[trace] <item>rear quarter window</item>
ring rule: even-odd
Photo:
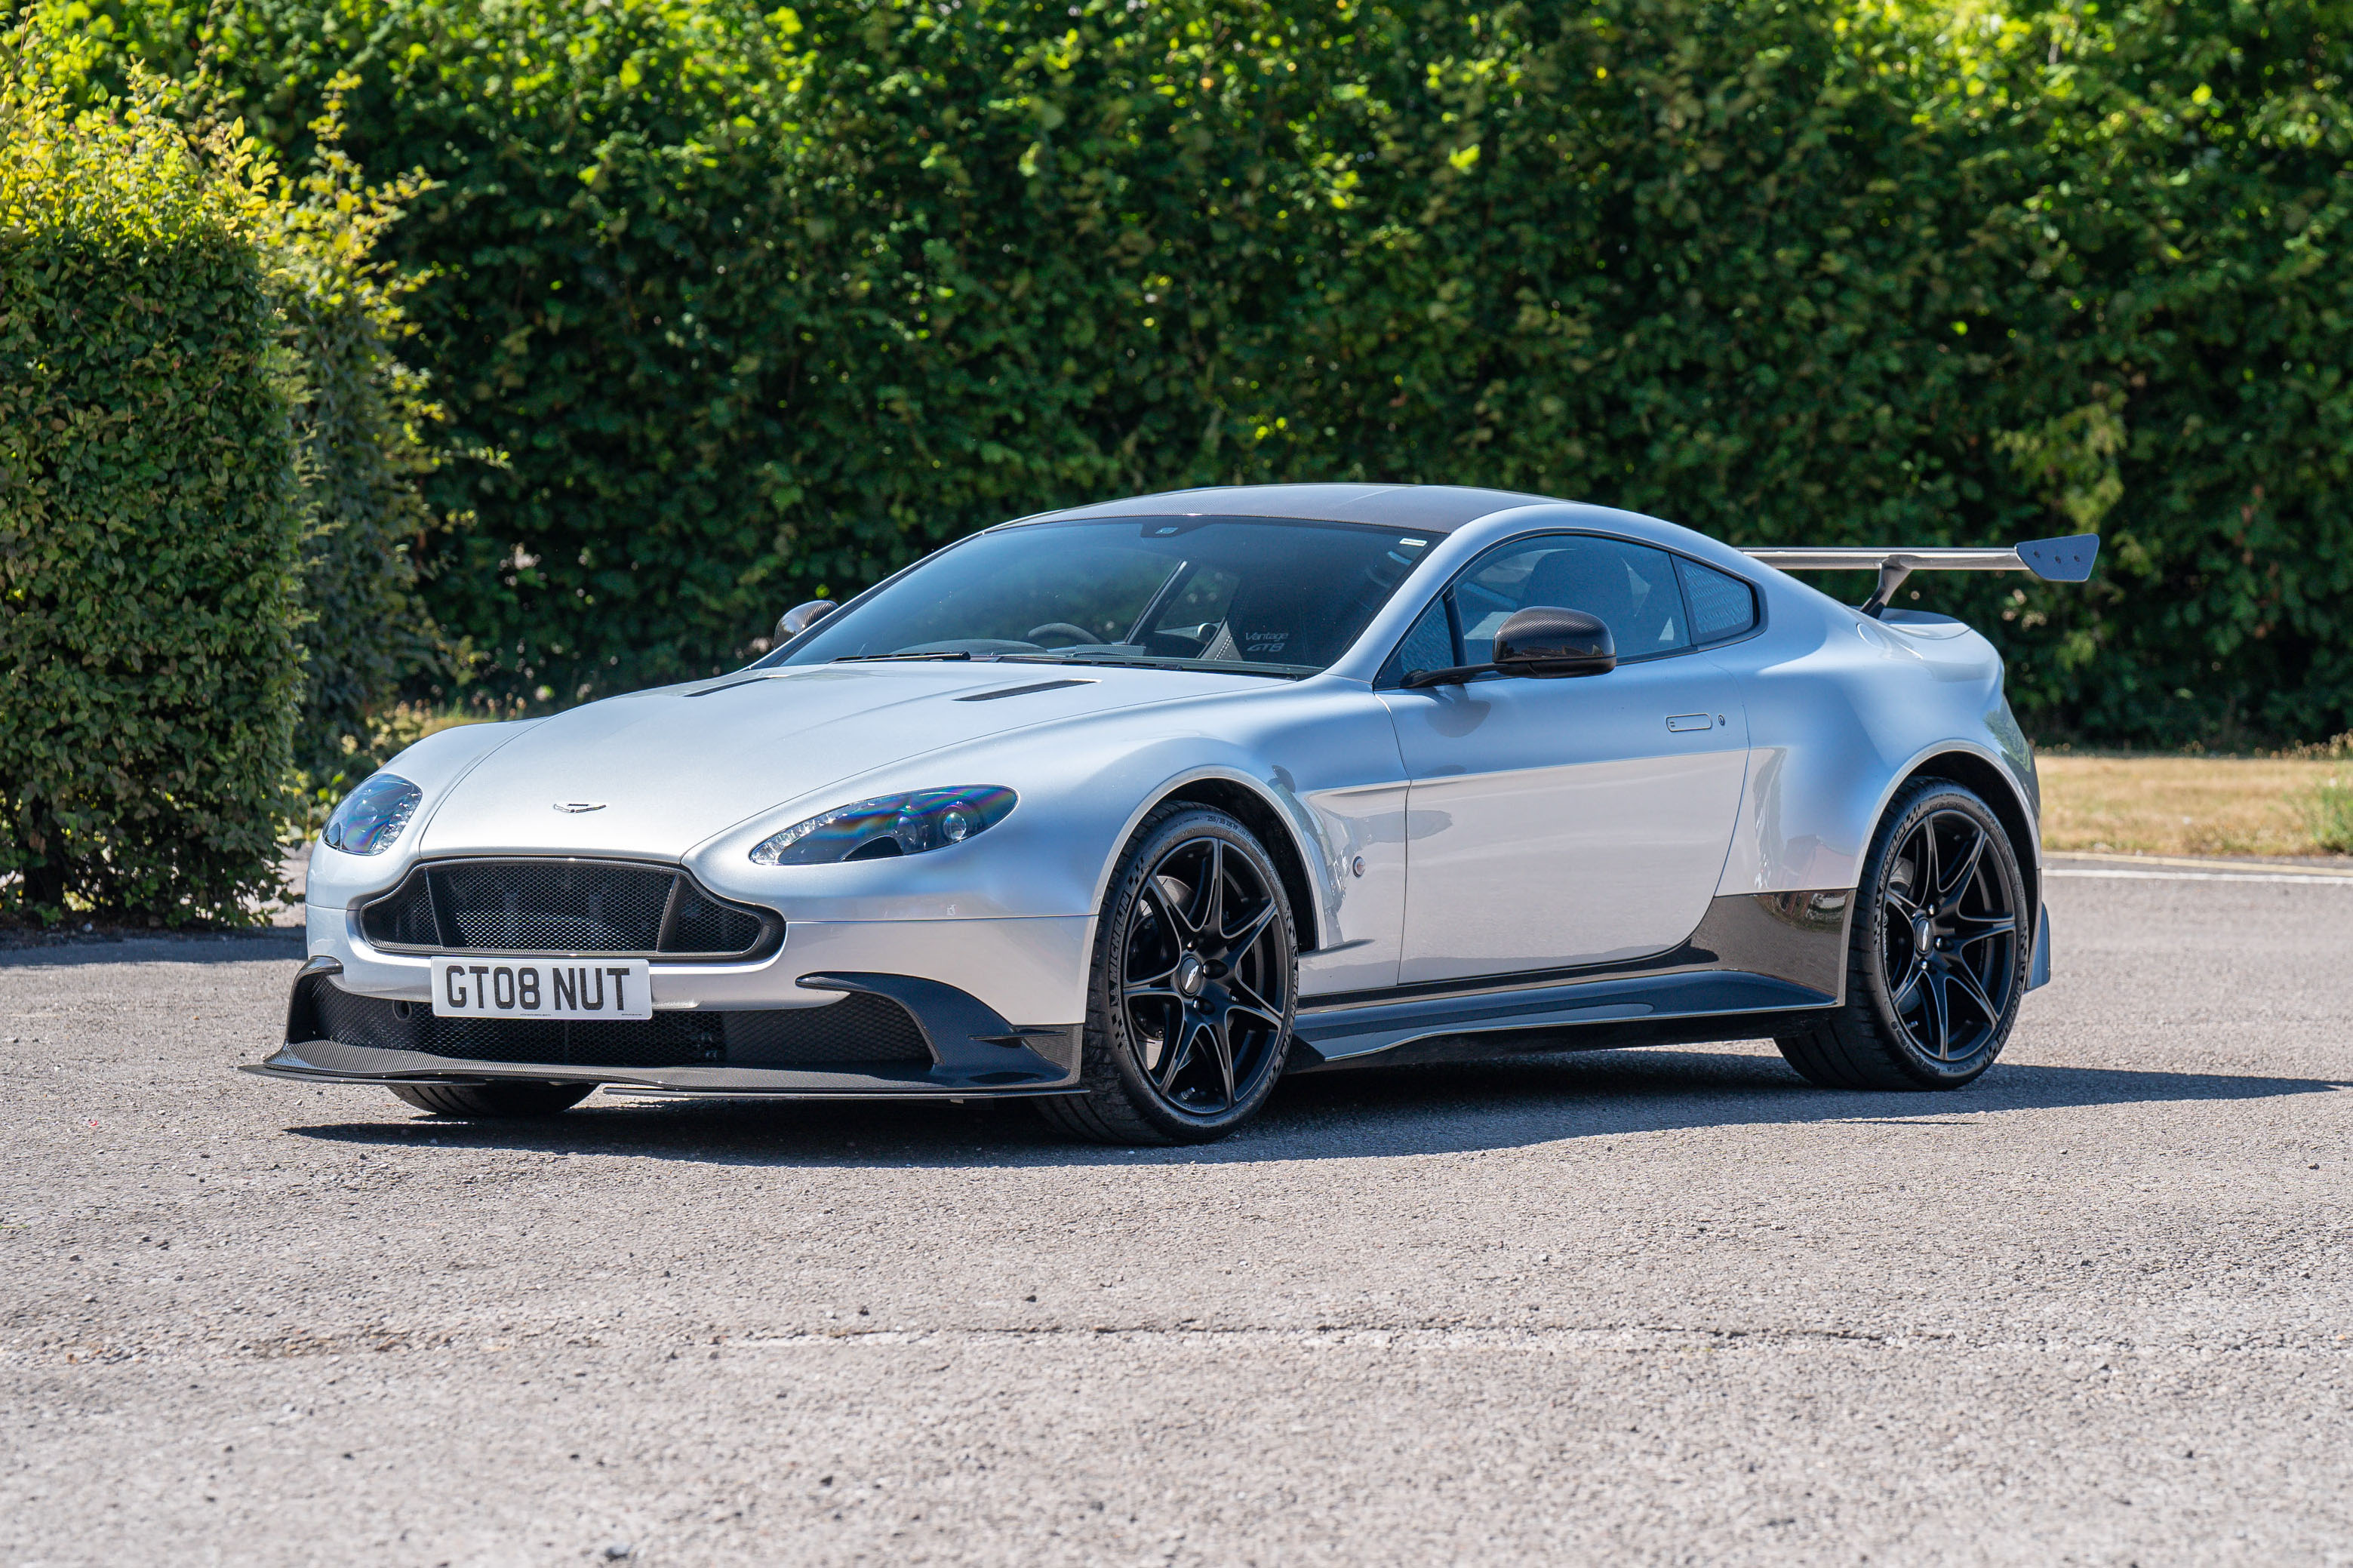
[[[1736,577],[1679,556],[1674,560],[1690,613],[1692,641],[1704,644],[1736,637],[1753,629],[1757,623],[1757,608],[1754,587]]]

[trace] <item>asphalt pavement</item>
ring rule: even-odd
[[[2353,881],[2119,876],[2092,866],[2052,884],[2058,962],[1996,1069],[1968,1092],[1870,1096],[1810,1089],[1764,1043],[1336,1075],[1283,1085],[1259,1125],[1211,1149],[1125,1152],[1060,1143],[1021,1107],[649,1105],[596,1097],[560,1121],[518,1128],[436,1122],[375,1091],[301,1088],[230,1072],[273,1045],[299,950],[285,937],[33,950],[0,958],[0,1563],[2353,1563],[2353,1237],[2345,1223],[2353,1079]]]

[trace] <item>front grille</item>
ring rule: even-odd
[[[514,1020],[439,1016],[427,1005],[353,994],[322,979],[314,994],[317,1025],[326,1039],[369,1048],[411,1051],[468,1061],[628,1068],[719,1066],[819,1069],[894,1065],[928,1067],[934,1058],[913,1016],[895,1001],[862,992],[822,1006],[758,1012],[660,1011],[649,1020]]]
[[[708,961],[753,958],[773,951],[784,927],[775,913],[717,899],[678,868],[628,862],[542,858],[450,860],[420,864],[396,889],[363,907],[360,926],[372,945],[392,952],[612,954]]]

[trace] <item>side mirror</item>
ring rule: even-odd
[[[1493,667],[1501,673],[1546,679],[1596,675],[1611,671],[1618,662],[1612,636],[1604,621],[1586,612],[1546,606],[1529,606],[1512,615],[1496,632],[1493,646]]]
[[[1409,689],[1466,682],[1475,676],[1490,672],[1543,679],[1596,675],[1614,670],[1617,661],[1613,639],[1605,623],[1588,613],[1557,607],[1530,606],[1514,613],[1500,626],[1492,643],[1493,663],[1441,669],[1415,669],[1408,672],[1401,684]]]
[[[800,635],[839,607],[837,602],[820,599],[805,602],[788,610],[776,624],[774,641],[779,645]]]

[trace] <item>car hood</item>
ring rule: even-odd
[[[532,725],[490,753],[432,803],[418,853],[608,853],[675,858],[720,832],[776,807],[881,768],[971,741],[1082,716],[1228,692],[1263,690],[1268,679],[1191,671],[1019,664],[901,663],[766,671],[605,700]],[[923,787],[1015,782],[944,774]]]

